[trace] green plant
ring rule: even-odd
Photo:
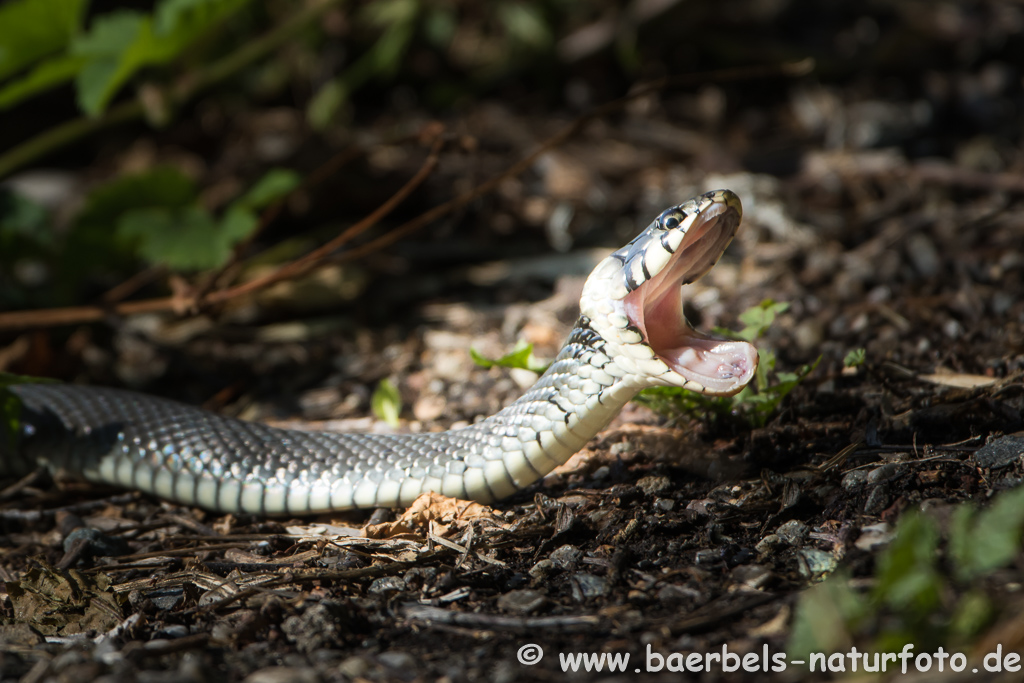
[[[79,106],[83,112],[94,117],[102,113],[115,95],[143,68],[170,63],[211,30],[239,11],[249,0],[163,0],[157,4],[152,14],[122,9],[96,16],[87,28],[84,23],[87,0],[13,0],[0,8],[0,45],[6,46],[0,55],[0,110],[8,108],[30,97],[73,80]]]
[[[862,366],[865,362],[866,358],[866,350],[863,347],[854,349],[847,353],[844,359],[843,364],[845,368],[854,368]]]
[[[1024,529],[1024,486],[999,495],[991,505],[980,511],[971,503],[958,504],[945,531],[932,517],[918,512],[907,512],[897,523],[891,543],[876,559],[874,587],[866,593],[852,589],[848,573],[839,572],[800,595],[788,649],[793,657],[814,652],[835,652],[841,644],[874,638],[873,648],[878,651],[898,651],[907,642],[931,646],[969,642],[983,631],[997,613],[997,606],[982,589],[980,581],[1011,563],[1021,554]]]
[[[375,416],[393,427],[399,426],[399,419],[402,405],[399,391],[389,379],[385,378],[379,382],[371,398],[371,409]]]
[[[539,361],[533,354],[533,345],[520,339],[512,351],[497,359],[486,358],[474,349],[470,349],[470,357],[476,365],[486,368],[494,367],[517,368],[529,370],[538,373],[543,373],[549,364]]]
[[[763,426],[774,413],[782,400],[820,364],[821,356],[811,364],[803,366],[795,372],[776,372],[776,356],[771,350],[761,348],[759,352],[760,360],[752,383],[732,397],[708,397],[677,387],[660,387],[643,390],[635,400],[667,416],[689,415],[700,417],[724,418],[731,415],[738,416],[753,427]],[[744,311],[738,318],[745,325],[738,333],[716,327],[715,332],[724,336],[752,343],[763,336],[775,321],[777,315],[789,309],[787,303],[766,300]]]

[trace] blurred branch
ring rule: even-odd
[[[323,246],[283,266],[265,277],[227,289],[217,290],[203,296],[176,296],[140,301],[124,302],[108,307],[92,306],[0,313],[0,329],[53,326],[94,322],[112,315],[120,316],[146,312],[196,310],[254,292],[277,282],[303,274],[325,260],[341,246],[374,225],[392,210],[427,177],[436,165],[443,141],[442,130],[428,128],[425,133],[432,142],[431,153],[415,176],[393,196],[371,214]],[[580,116],[504,171],[464,193],[427,211],[384,235],[342,254],[340,260],[351,260],[379,250],[396,242],[403,237],[452,212],[496,188],[507,178],[521,174],[541,156],[578,133],[588,122],[612,113],[631,101],[667,88],[710,82],[725,82],[774,77],[790,78],[804,75],[813,69],[814,61],[808,59],[797,62],[722,70],[664,78],[638,87],[622,98],[603,104]]]
[[[166,110],[172,110],[189,100],[202,91],[232,76],[242,69],[277,49],[310,23],[342,0],[317,0],[260,38],[248,42],[229,55],[192,74],[188,74],[166,92]],[[0,155],[0,180],[27,164],[102,129],[143,118],[147,108],[140,93],[134,99],[114,106],[97,118],[83,117],[63,123],[38,135]]]

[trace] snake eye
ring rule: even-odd
[[[675,229],[680,223],[679,219],[676,215],[671,215],[663,218],[662,223],[665,229]]]

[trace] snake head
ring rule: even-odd
[[[753,378],[758,362],[757,350],[749,343],[716,338],[694,330],[683,316],[682,287],[695,281],[711,269],[733,239],[743,214],[739,197],[729,190],[716,190],[666,210],[632,241],[600,263],[585,283],[580,312],[590,319],[590,325],[616,353],[605,352],[623,366],[623,370],[643,386],[678,386],[709,395],[731,395],[737,393]]]

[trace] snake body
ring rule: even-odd
[[[402,434],[347,434],[281,429],[225,417],[173,401],[122,390],[58,384],[19,384],[7,388],[22,405],[14,433],[0,434],[0,473],[15,474],[43,466],[63,475],[145,491],[167,499],[220,511],[265,514],[301,514],[352,508],[405,506],[426,490],[483,502],[499,500],[538,480],[583,447],[641,389],[652,386],[680,386],[711,395],[734,394],[749,382],[757,366],[757,353],[749,344],[710,338],[693,331],[682,316],[681,286],[698,278],[713,266],[731,241],[740,222],[741,204],[734,193],[719,189],[664,211],[645,231],[597,265],[583,288],[580,318],[551,366],[521,398],[492,416],[465,428],[438,433]]]

